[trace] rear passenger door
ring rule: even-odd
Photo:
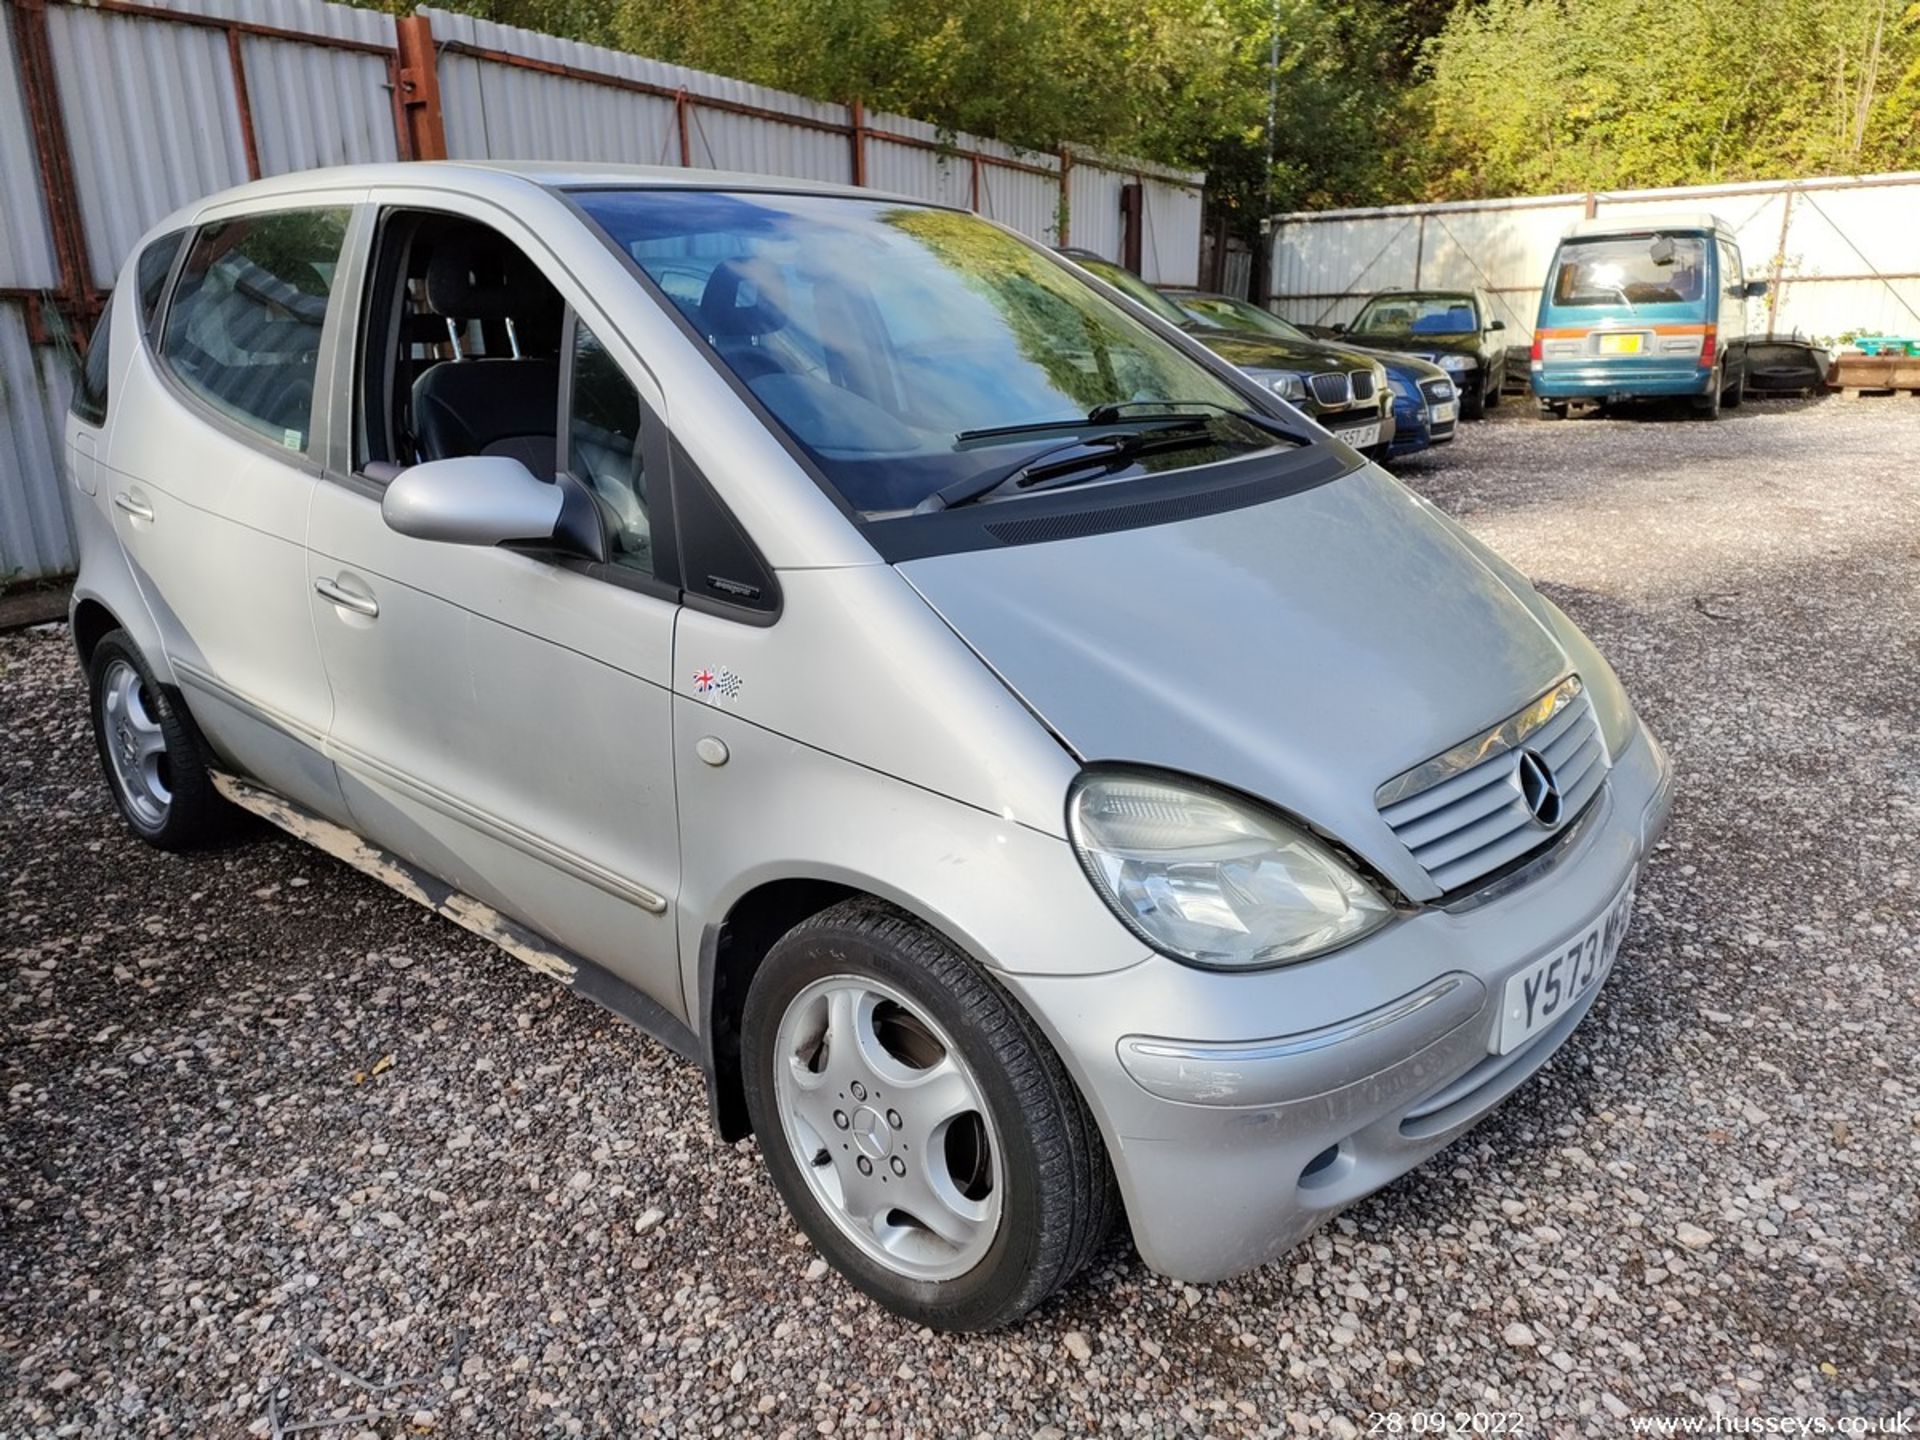
[[[143,336],[116,401],[116,417],[97,482],[108,495],[116,528],[159,629],[166,662],[202,729],[227,761],[322,814],[341,815],[341,798],[321,749],[333,706],[309,618],[304,553],[305,525],[320,466],[315,438],[324,354],[338,328],[336,279],[352,216],[352,201],[295,200],[203,221],[192,232],[152,335]]]
[[[376,254],[363,286],[358,360],[342,355],[339,388],[347,394],[353,377],[399,375],[391,384],[357,385],[355,423],[337,430],[333,463],[314,497],[307,564],[311,619],[336,699],[328,744],[358,830],[398,854],[602,966],[677,1017],[684,1017],[673,909],[680,872],[671,744],[670,669],[680,593],[652,540],[667,463],[659,390],[595,305],[514,218],[478,206],[464,213],[433,192],[416,209],[397,193],[376,222]],[[395,469],[416,457],[429,424],[445,457],[482,450],[569,468],[597,496],[613,544],[604,566],[522,548],[480,547],[414,539],[386,527],[380,500]],[[440,302],[473,314],[436,314],[421,274],[437,244],[481,255],[511,245],[512,292]],[[484,366],[498,366],[522,393],[545,373],[543,405],[547,434],[485,443],[491,416],[471,398],[495,392]],[[404,410],[411,395],[420,414],[389,425],[382,409]],[[382,434],[399,435],[397,459],[376,456]],[[548,305],[524,303],[538,285],[559,322],[547,333]],[[437,359],[417,336],[445,337]]]

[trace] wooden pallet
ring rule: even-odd
[[[1892,355],[1872,356],[1848,351],[1835,357],[1828,378],[1828,384],[1853,398],[1866,393],[1920,392],[1920,357]]]

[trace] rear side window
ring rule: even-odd
[[[84,423],[96,427],[105,424],[108,408],[108,381],[112,304],[110,296],[94,331],[74,389],[71,404],[71,413]]]
[[[341,208],[291,211],[243,217],[207,226],[195,235],[168,308],[161,345],[161,359],[177,379],[215,412],[291,451],[306,451],[325,314],[350,212]]]

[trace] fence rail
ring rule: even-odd
[[[1555,246],[1568,224],[1583,218],[1623,219],[1710,208],[1734,228],[1749,277],[1771,280],[1769,299],[1750,318],[1763,329],[1826,339],[1850,332],[1920,333],[1920,239],[1912,222],[1920,201],[1920,171],[1883,174],[1296,213],[1276,217],[1270,299],[1281,314],[1306,324],[1350,321],[1368,293],[1395,288],[1477,288],[1489,294],[1514,343],[1527,343]]]
[[[0,583],[69,572],[76,562],[58,456],[72,369],[124,256],[151,223],[203,195],[252,178],[326,165],[400,159],[554,159],[728,169],[868,186],[970,207],[1046,243],[1074,243],[1117,259],[1136,256],[1147,279],[1191,283],[1198,278],[1204,176],[1066,146],[1032,152],[850,104],[826,102],[432,8],[402,18],[317,0],[0,0],[0,440]]]

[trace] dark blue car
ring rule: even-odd
[[[1397,459],[1453,439],[1458,422],[1459,398],[1455,385],[1442,367],[1409,355],[1348,345],[1378,360],[1388,371],[1395,428],[1384,458]],[[1220,294],[1175,287],[1162,287],[1164,293],[1199,323],[1215,328],[1306,341],[1312,339],[1292,324],[1250,301]]]

